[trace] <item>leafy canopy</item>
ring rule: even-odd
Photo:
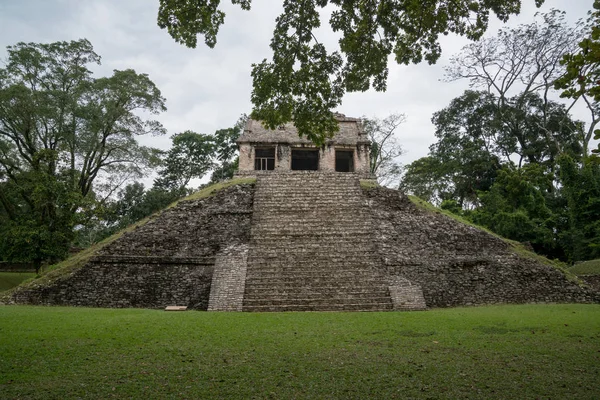
[[[588,136],[593,132],[595,140],[600,140],[600,129],[594,129],[600,121],[600,0],[595,0],[593,4],[593,10],[590,14],[587,24],[587,29],[588,33],[578,44],[579,49],[563,56],[562,63],[566,68],[566,73],[559,79],[555,82],[555,88],[563,90],[561,97],[576,99],[582,98],[591,112],[592,117],[592,121],[590,125]],[[600,153],[600,143],[597,148],[592,151],[595,153]]]
[[[253,90],[251,97],[254,107],[252,117],[263,121],[271,129],[293,120],[300,134],[320,144],[339,129],[331,111],[340,105],[345,92],[365,91],[372,87],[378,91],[386,91],[388,72],[388,60],[391,55],[400,64],[418,63],[425,60],[431,64],[436,62],[441,54],[439,36],[453,33],[475,40],[480,38],[488,27],[490,11],[505,22],[510,15],[519,13],[522,0],[372,0],[283,0],[283,12],[277,19],[271,43],[273,54],[271,61],[265,60],[252,66]],[[220,0],[160,0],[157,25],[166,30],[179,43],[195,49],[198,35],[203,36],[206,46],[215,47],[219,28],[224,22],[225,14],[219,8]],[[321,10],[327,6],[333,9],[329,22],[331,29],[341,34],[338,50],[328,51],[313,32],[322,25]],[[245,10],[250,10],[251,0],[231,0]],[[536,5],[540,6],[544,0],[535,0]]]
[[[87,65],[100,63],[100,56],[95,53],[90,41],[83,40],[45,44],[21,43],[8,47],[8,58],[4,68],[0,68],[0,258],[33,261],[38,267],[43,260],[55,260],[65,256],[73,236],[74,227],[85,222],[87,212],[115,191],[128,179],[141,176],[153,162],[155,151],[139,145],[135,137],[147,134],[164,134],[164,127],[157,121],[140,117],[144,114],[156,114],[165,110],[164,98],[149,77],[131,70],[116,71],[109,77],[94,78]]]

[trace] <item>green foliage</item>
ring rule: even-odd
[[[563,192],[567,202],[567,215],[569,222],[569,229],[562,234],[562,239],[565,243],[569,260],[577,261],[600,258],[600,160],[596,157],[590,157],[580,164],[570,157],[566,155],[560,158],[560,178],[563,185]]]
[[[212,159],[215,148],[214,139],[211,135],[200,134],[190,131],[186,131],[172,136],[172,147],[167,151],[166,156],[163,161],[163,167],[159,172],[159,176],[155,181],[155,187],[166,190],[183,191],[192,178],[201,178],[213,167],[213,163]]]
[[[548,178],[538,164],[529,164],[520,170],[504,169],[499,171],[497,179],[487,192],[482,193],[480,197],[481,205],[469,215],[469,219],[478,224],[488,228],[504,237],[521,242],[528,242],[538,251],[548,255],[555,255],[554,224],[553,213],[547,206],[544,191],[548,186]]]
[[[223,162],[220,166],[214,169],[209,183],[212,184],[226,180],[233,179],[235,173],[238,169],[239,163],[239,157],[237,157],[231,161],[227,161]]]
[[[450,198],[451,194],[447,191],[450,187],[443,172],[445,167],[437,157],[428,156],[416,160],[410,164],[404,167],[404,174],[399,186],[399,190],[416,196],[428,202],[439,204],[444,199]]]
[[[445,210],[457,215],[462,215],[463,213],[462,207],[460,205],[456,200],[450,199],[448,199],[443,201],[440,205],[440,209]]]
[[[339,129],[331,111],[340,104],[345,92],[365,91],[372,87],[382,92],[387,88],[388,60],[392,55],[398,63],[418,63],[424,60],[434,64],[441,55],[439,36],[454,33],[475,40],[480,38],[487,29],[490,11],[503,21],[520,11],[521,0],[463,0],[450,2],[439,0],[424,2],[415,1],[303,0],[282,0],[284,12],[277,18],[271,45],[273,56],[271,61],[264,60],[252,66],[253,87],[252,100],[254,105],[253,118],[264,121],[270,129],[293,120],[301,136],[305,136],[320,145]],[[157,25],[167,29],[174,40],[189,47],[196,47],[198,35],[204,36],[205,42],[210,48],[215,45],[217,32],[226,15],[219,8],[220,1],[160,0]],[[341,36],[338,50],[330,52],[316,39],[315,32],[321,25],[321,9],[326,7],[332,10],[328,25]],[[250,9],[251,0],[231,0],[246,10]],[[538,7],[544,0],[534,0]]]
[[[229,179],[232,179],[234,174],[238,167],[239,160],[236,154],[238,149],[237,140],[242,133],[248,119],[247,115],[243,114],[232,128],[222,129],[217,130],[214,135],[215,149],[215,167],[211,176],[210,184]]]
[[[378,187],[379,186],[377,182],[377,181],[370,179],[362,179],[361,178],[360,183],[361,188],[365,189],[369,189]]]
[[[597,352],[600,324],[600,305],[507,305],[501,306],[441,309],[412,313],[318,313],[214,313],[192,312],[169,313],[157,310],[11,306],[0,308],[1,339],[0,344],[0,393],[2,398],[190,398],[215,398],[238,399],[258,398],[435,399],[495,398],[514,399],[554,398],[591,399],[599,392]]]
[[[132,70],[114,71],[113,76],[94,79],[87,65],[99,63],[100,58],[87,40],[45,44],[23,43],[8,47],[8,57],[5,68],[0,69],[0,189],[0,215],[2,239],[0,243],[0,258],[34,262],[38,267],[43,260],[55,261],[65,256],[73,236],[73,227],[87,222],[90,205],[98,201],[98,197],[112,193],[129,177],[141,177],[154,158],[153,150],[139,145],[135,138],[140,135],[165,133],[158,121],[142,119],[139,115],[140,111],[155,114],[165,110],[164,101],[159,91],[148,77]]]
[[[371,143],[370,166],[370,172],[374,174],[377,178],[378,183],[383,186],[397,186],[402,170],[397,158],[404,153],[402,147],[398,141],[396,129],[407,120],[405,114],[392,114],[382,120],[377,118],[363,119],[363,127]]]
[[[566,73],[559,79],[555,82],[555,88],[563,90],[561,97],[577,99],[582,97],[588,106],[592,111],[593,117],[589,132],[594,132],[594,139],[600,140],[600,130],[594,128],[600,120],[599,112],[600,92],[600,0],[595,0],[593,4],[593,11],[590,11],[590,15],[587,26],[588,34],[578,43],[579,51],[570,53],[565,55],[562,60],[562,64],[566,66]],[[593,150],[596,153],[600,153],[600,144],[597,149]]]

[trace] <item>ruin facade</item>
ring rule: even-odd
[[[359,119],[347,117],[342,114],[335,114],[340,130],[331,138],[327,139],[323,146],[318,147],[311,141],[306,138],[299,138],[297,128],[290,122],[274,130],[265,128],[260,121],[249,119],[242,134],[237,142],[239,146],[239,168],[238,175],[254,175],[258,173],[274,173],[288,171],[303,171],[342,172],[355,173],[365,177],[370,176],[370,142]]]

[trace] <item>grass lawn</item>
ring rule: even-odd
[[[444,309],[413,313],[236,313],[172,312],[136,309],[101,309],[17,306],[0,306],[0,399],[126,398],[274,398],[489,399],[597,399],[600,395],[600,305],[523,305]]]
[[[37,275],[34,273],[6,272],[0,272],[0,291],[4,291],[12,288],[18,285],[25,280],[35,277]]]
[[[600,275],[600,259],[595,259],[597,260],[592,260],[579,263],[575,265],[568,270],[573,273],[579,275]]]

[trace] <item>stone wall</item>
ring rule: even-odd
[[[303,148],[318,149],[311,143],[304,143],[293,145],[277,143],[261,145],[261,144],[240,143],[239,147],[240,151],[239,162],[239,171],[246,172],[250,171],[254,174],[255,147],[275,147],[275,164],[274,171],[264,171],[263,173],[285,172],[291,170],[291,150],[299,148]],[[329,144],[319,148],[319,170],[323,172],[335,172],[335,153],[336,149],[353,151],[353,157],[354,171],[363,175],[368,174],[370,169],[369,160],[369,147],[365,144],[351,145]]]
[[[600,275],[583,275],[578,277],[591,288],[596,291],[600,293]]]
[[[17,303],[107,307],[129,307],[162,308],[168,305],[183,305],[195,309],[207,310],[215,260],[236,246],[244,247],[249,239],[254,189],[252,185],[235,185],[219,191],[213,196],[204,199],[179,202],[177,206],[165,210],[158,216],[103,248],[84,266],[47,284],[33,284],[14,293],[13,301]]]
[[[597,294],[588,292],[566,278],[562,272],[553,267],[530,258],[518,255],[506,242],[482,230],[460,223],[445,215],[420,209],[398,191],[382,188],[364,189],[375,224],[374,240],[378,245],[382,261],[381,266],[392,280],[401,276],[421,286],[427,307],[444,307],[466,305],[504,303],[549,302],[596,302],[600,300]]]
[[[214,260],[175,259],[169,258],[134,258],[128,259],[124,257],[107,258],[101,257],[88,262],[84,267],[47,285],[32,286],[24,290],[17,291],[13,298],[16,303],[25,304],[61,305],[96,307],[125,307],[162,308],[168,305],[183,305],[197,309],[207,309],[208,300]]]

